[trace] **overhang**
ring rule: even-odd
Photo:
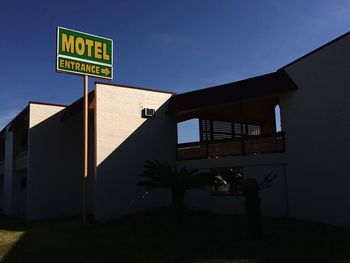
[[[279,70],[279,71],[268,74],[255,77],[235,82],[212,87],[198,90],[177,95],[172,97],[168,111],[177,116],[179,121],[189,119],[192,114],[188,114],[195,111],[202,111],[209,108],[232,104],[242,101],[272,95],[297,89],[297,87],[284,70]]]

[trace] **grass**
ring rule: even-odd
[[[90,223],[84,226],[80,224],[79,219],[68,219],[28,222],[0,217],[0,263],[21,262],[49,263],[56,262],[82,262],[86,263],[101,262],[126,262],[155,263],[159,262],[198,263],[220,263],[283,262],[350,262],[350,229],[300,221],[275,218],[264,218],[264,240],[257,242],[250,242],[246,237],[246,230],[243,217],[224,216],[205,214],[197,214],[189,217],[183,226],[177,227],[170,223],[167,218],[141,215],[105,223]]]

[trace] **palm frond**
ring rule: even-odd
[[[138,175],[146,180],[140,182],[138,185],[142,185],[151,188],[169,188],[183,190],[196,188],[201,189],[206,186],[210,185],[210,177],[209,173],[201,172],[197,169],[189,169],[185,167],[178,168],[177,166],[171,167],[168,163],[164,163],[157,160],[147,161],[145,164],[143,173]]]

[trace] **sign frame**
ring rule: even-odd
[[[114,44],[113,39],[103,37],[88,33],[59,26],[57,26],[56,39],[56,72],[61,73],[66,73],[74,75],[85,76],[90,76],[96,78],[100,78],[104,79],[113,80],[113,71],[114,55],[113,57],[114,51]],[[110,41],[111,45],[111,50],[110,54],[111,58],[111,63],[109,64],[97,61],[71,56],[65,55],[59,53],[60,49],[59,44],[60,46],[60,29],[71,31],[78,34],[82,34],[94,38],[104,39],[102,40]],[[63,69],[59,67],[59,59],[65,59],[79,62],[93,65],[95,66],[104,67],[110,71],[110,77],[101,75],[104,73],[99,74],[89,73],[75,70],[71,70]]]

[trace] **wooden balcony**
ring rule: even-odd
[[[239,138],[206,141],[177,144],[177,160],[205,159],[212,158],[220,158],[244,155],[254,155],[266,153],[276,153],[285,151],[285,134],[282,132],[271,135],[258,135],[246,136]]]

